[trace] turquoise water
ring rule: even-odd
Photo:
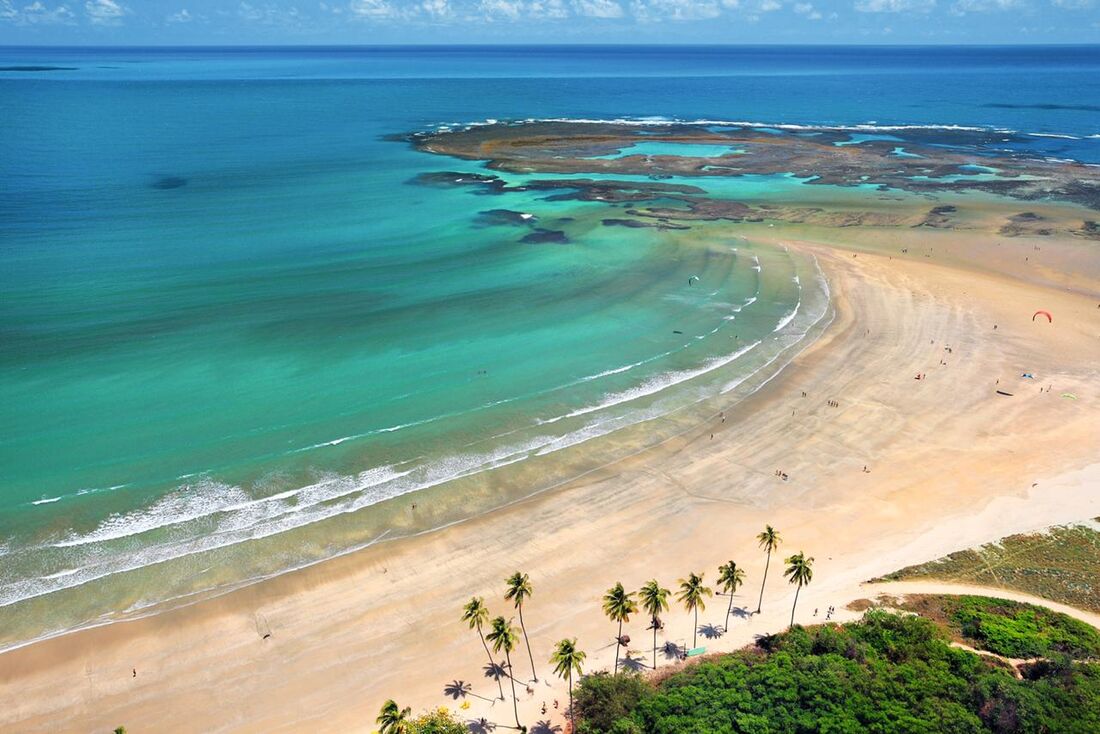
[[[1096,118],[1074,108],[1100,99],[1100,55],[1094,50],[884,50],[472,49],[0,49],[0,65],[55,65],[73,70],[0,73],[0,632],[1,645],[147,608],[163,600],[222,589],[394,537],[430,529],[543,489],[692,426],[701,415],[756,387],[828,321],[827,290],[812,260],[757,245],[726,224],[680,232],[603,225],[623,211],[603,204],[555,200],[536,190],[485,196],[469,189],[416,185],[415,175],[443,171],[487,173],[485,166],[416,152],[394,134],[486,119],[662,117],[806,125],[879,123],[996,125],[1072,136],[1006,142],[1042,154],[1098,161]],[[752,203],[815,197],[824,189],[779,174],[705,180],[710,193]],[[644,140],[621,153],[698,154],[696,148]],[[562,243],[523,242],[536,228],[562,233]],[[530,214],[520,222],[485,211]]]
[[[923,158],[923,156],[906,151],[903,147],[898,146],[893,148],[891,155],[898,157],[911,158]]]
[[[901,142],[903,140],[895,135],[854,133],[849,135],[849,139],[834,143],[835,146],[841,146],[856,145],[864,142],[887,141]]]
[[[615,153],[591,157],[597,159],[616,159],[634,155],[651,156],[716,157],[733,154],[743,154],[744,150],[738,149],[723,145],[671,142],[645,141],[622,149]]]

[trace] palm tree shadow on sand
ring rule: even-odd
[[[467,722],[467,727],[471,734],[489,734],[495,731],[498,726],[494,723],[490,722],[484,718],[473,720]]]
[[[444,686],[444,694],[455,700],[464,699],[470,696],[495,704],[496,699],[483,696],[472,692],[472,687],[470,683],[460,680],[454,680]]]
[[[620,667],[636,672],[651,668],[646,661],[645,656],[641,653],[633,651],[628,651],[620,661]]]
[[[699,626],[697,629],[698,633],[706,639],[712,639],[710,640],[721,638],[725,632],[725,628],[711,624],[705,624]]]
[[[686,651],[684,647],[672,641],[666,641],[662,648],[662,652],[666,660],[673,660],[682,658]]]
[[[509,677],[507,672],[503,666],[495,663],[490,664],[488,663],[482,666],[484,677],[496,680],[506,679]]]
[[[530,734],[559,734],[563,731],[561,725],[553,724],[549,720],[545,721],[538,721],[530,730]]]
[[[752,617],[752,612],[745,607],[733,607],[730,613],[731,616],[734,616],[742,619],[746,619]]]

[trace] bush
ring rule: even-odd
[[[760,647],[714,658],[673,674],[653,689],[633,674],[589,676],[578,689],[579,734],[759,734],[778,732],[847,734],[861,732],[931,734],[940,732],[1018,734],[1029,732],[1100,732],[1100,666],[1080,663],[1066,657],[1030,668],[1026,680],[1017,680],[1008,669],[948,644],[945,632],[925,618],[870,609],[861,622],[843,627],[835,625],[790,631],[767,639]]]
[[[574,691],[574,705],[578,718],[578,730],[581,734],[611,732],[618,734],[635,734],[630,728],[615,729],[616,722],[627,717],[652,690],[639,675],[628,672],[611,675],[605,672],[599,672],[583,677]],[[631,722],[626,722],[620,726],[628,727]]]
[[[1063,614],[1031,605],[1004,600],[969,596],[961,596],[945,602],[950,621],[959,628],[964,637],[974,641],[978,647],[1008,657],[1017,658],[1046,657],[1058,652],[1077,658],[1100,656],[1100,632],[1086,624]]]
[[[445,708],[441,708],[434,711],[427,712],[419,716],[411,722],[410,734],[468,734],[468,729],[466,725],[457,719]]]

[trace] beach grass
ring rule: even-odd
[[[871,582],[926,580],[939,580],[1015,590],[1090,611],[1100,611],[1100,532],[1095,525],[1075,524],[1053,527],[1044,532],[1014,535],[975,548],[958,551],[931,562],[910,566],[876,579]]]

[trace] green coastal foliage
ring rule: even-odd
[[[1067,615],[1034,605],[1002,599],[965,595],[913,595],[900,604],[901,608],[914,611],[943,624],[961,641],[976,648],[1011,658],[1047,657],[1065,655],[1076,659],[1100,657],[1100,631]]]
[[[1047,532],[1013,535],[975,549],[962,550],[928,563],[907,567],[876,580],[887,581],[934,579],[1017,590],[1079,608],[1100,612],[1100,532],[1093,526],[1079,524],[1051,528]]]
[[[376,734],[469,734],[469,728],[446,708],[429,710],[413,718],[410,707],[401,708],[392,700],[388,700],[383,706],[375,722],[380,726]]]
[[[1100,732],[1100,666],[1061,658],[1030,667],[1021,680],[1007,666],[950,645],[945,630],[926,618],[871,609],[861,622],[845,626],[830,625],[809,629],[796,627],[785,633],[761,639],[757,647],[704,660],[655,684],[630,674],[588,676],[576,688],[579,734],[763,734],[771,732],[880,733],[1077,732]]]
[[[437,709],[420,715],[410,722],[409,734],[469,734],[469,730],[465,724],[456,718],[446,709]]]

